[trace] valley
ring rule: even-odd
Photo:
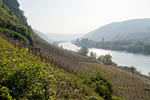
[[[91,52],[93,52],[97,54],[97,58],[98,57],[102,55],[110,54],[112,56],[112,60],[119,65],[124,66],[132,66],[136,67],[138,71],[139,71],[143,74],[148,75],[149,70],[150,72],[150,66],[149,68],[150,62],[149,63],[150,59],[150,56],[148,55],[136,54],[120,51],[122,52],[118,51],[109,50],[94,48],[89,48],[89,52],[88,56],[90,53]],[[81,47],[79,47],[70,42],[66,42],[62,43],[59,43],[59,46],[61,46],[65,49],[74,51],[78,52]]]
[[[93,48],[89,48],[90,52],[94,52],[93,55],[97,52],[97,56],[107,55],[97,59],[96,56],[91,57],[91,53],[88,53],[88,48],[80,46],[79,47],[75,45],[70,42],[60,43],[62,41],[71,41],[81,37],[81,35],[51,34],[51,36],[43,34],[42,32],[33,29],[30,25],[31,21],[28,22],[24,11],[20,9],[20,5],[18,0],[0,0],[0,100],[150,100],[150,77],[145,75],[149,72],[149,64],[150,57],[148,56],[133,54],[125,52],[121,52],[110,50],[99,49]],[[61,24],[64,20],[60,18],[64,18],[70,21],[73,16],[68,18],[59,15],[63,15],[63,10],[66,11],[67,10],[67,14],[73,10],[73,9],[61,9],[65,7],[74,7],[69,5],[61,6],[62,8],[57,9],[56,8],[59,7],[57,4],[61,5],[68,4],[61,1],[58,2],[54,1],[43,1],[32,3],[36,1],[31,1],[27,3],[23,3],[22,5],[28,5],[27,9],[31,12],[31,15],[34,14],[31,19],[33,18],[36,24],[40,25],[39,29],[40,28],[47,24],[48,29],[56,29],[65,33],[63,26],[65,26],[69,31],[69,27],[74,25],[75,23],[71,25],[69,21],[69,26],[62,25]],[[140,31],[144,29],[146,36],[144,36],[144,43],[147,43],[149,40],[149,28],[146,27],[149,25],[149,19],[145,19],[143,25],[141,25],[141,21],[135,21],[138,26]],[[52,9],[52,13],[57,13],[57,17],[50,18],[52,15],[48,16],[48,20],[46,15],[41,18],[41,11],[47,14],[51,9],[41,10],[48,5],[56,10]],[[33,8],[29,8],[34,5],[38,7],[39,10],[33,11]],[[37,6],[38,4],[42,5],[42,3],[48,3],[41,7]],[[57,18],[58,23],[56,24],[52,21]],[[124,65],[127,66],[132,66],[132,65],[136,67],[123,67]],[[54,8],[49,4],[56,4]],[[137,40],[141,40],[141,36],[138,36]],[[126,28],[131,30],[130,25]],[[73,2],[69,0],[70,4],[74,4]],[[114,62],[113,61],[118,63],[118,67]],[[112,60],[110,55],[106,54],[112,54]],[[25,2],[28,0],[20,1],[21,2]],[[52,18],[51,22],[47,21]],[[40,18],[37,22],[36,18]],[[39,24],[41,20],[43,24]],[[59,25],[62,28],[58,28]],[[147,29],[145,32],[145,26]],[[53,42],[56,42],[54,46]],[[136,68],[139,70],[136,72]],[[138,71],[141,71],[141,75]],[[79,27],[81,25],[78,23]],[[89,38],[93,38],[92,36]]]

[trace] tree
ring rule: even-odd
[[[90,58],[92,59],[96,59],[96,53],[92,52],[90,52]]]
[[[145,44],[144,47],[144,53],[150,53],[150,44]]]
[[[150,72],[148,72],[149,78],[150,76]]]
[[[78,54],[79,53],[80,55],[87,56],[88,52],[88,48],[84,47],[83,47],[79,50]]]
[[[112,63],[112,57],[109,53],[108,55],[102,56],[101,56],[97,59],[107,65],[112,65],[113,61]]]
[[[133,74],[136,72],[137,72],[135,67],[131,66],[130,69]]]
[[[2,5],[2,1],[0,0],[0,7]]]

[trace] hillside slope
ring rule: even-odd
[[[5,37],[7,38],[11,38],[15,40],[19,40],[23,44],[27,46],[27,45],[31,45],[33,44],[32,41],[33,43],[32,38],[32,30],[26,26],[27,25],[22,24],[22,22],[19,17],[16,16],[13,10],[10,10],[6,5],[2,3],[2,0],[0,0],[1,1],[0,6],[0,30],[1,34],[0,35]],[[15,1],[13,0],[8,0],[9,1]],[[4,0],[4,1],[8,1],[6,0]],[[13,4],[14,3],[10,4],[13,5]]]
[[[136,74],[132,74],[132,73],[118,67],[108,66],[105,65],[95,60],[89,59],[88,57],[84,57],[77,54],[77,53],[61,49],[55,47],[45,42],[44,40],[36,39],[35,45],[43,51],[45,51],[43,54],[47,57],[47,60],[44,61],[48,62],[50,61],[49,57],[50,58],[57,61],[58,64],[59,62],[59,68],[64,69],[68,72],[70,73],[74,73],[74,71],[82,71],[88,74],[88,75],[92,75],[99,72],[105,76],[112,82],[113,86],[113,93],[114,95],[125,99],[126,100],[149,100],[150,96],[150,90],[149,92],[150,86],[150,78],[140,75]]]
[[[37,47],[37,44],[41,44],[43,40],[32,32],[31,28],[26,24],[21,21],[24,20],[18,16],[22,15],[23,17],[23,13],[16,12],[19,7],[16,0],[5,0],[2,4],[2,0],[0,0],[0,14],[1,12],[0,19],[1,22],[0,25],[0,79],[1,77],[0,84],[0,99],[3,100],[57,100],[59,99],[64,100],[69,99],[84,100],[89,100],[93,99],[104,100],[113,99],[112,95],[112,91],[110,82],[100,75],[96,76],[92,76],[82,75],[82,78],[80,78],[80,73],[78,72],[75,73],[75,70],[71,72],[69,67],[70,65],[65,68],[60,69],[65,63],[59,62],[66,57],[68,60],[71,55],[68,54],[60,51],[62,50],[53,46],[49,46],[50,50],[55,53],[53,56],[48,52],[47,54],[52,56],[53,58],[56,57],[56,59],[49,59],[52,57],[47,57],[44,46],[49,43],[44,41],[42,46]],[[100,88],[105,88],[105,90],[97,90]],[[87,84],[86,80],[91,83]],[[96,83],[100,83],[97,87]],[[63,58],[58,59],[58,56]],[[95,78],[100,77],[100,80]],[[66,55],[64,58],[62,55]],[[85,57],[80,57],[83,58]],[[49,62],[47,63],[44,62]],[[67,68],[68,67],[68,71]]]
[[[94,41],[102,41],[103,37],[105,41],[122,41],[135,42],[139,41],[150,42],[150,19],[133,19],[135,20],[131,20],[120,22],[115,22],[101,27],[91,32],[90,32],[84,36],[83,37],[83,38],[87,38]]]
[[[24,24],[21,20],[17,15],[18,14],[14,9],[10,10],[13,3],[2,5],[2,0],[0,0],[0,34],[0,78],[3,80],[0,80],[0,100],[13,100],[12,98],[19,100],[71,100],[122,100],[111,95],[112,94],[123,98],[131,100],[134,98],[134,100],[140,100],[149,99],[149,81],[145,82],[140,81],[136,81],[140,79],[134,77],[130,77],[127,73],[117,75],[121,70],[110,69],[113,67],[106,66],[95,60],[89,59],[91,58],[81,56],[77,53],[61,49],[54,46],[45,41],[35,34],[32,31],[28,25]],[[112,85],[107,78],[111,78],[110,79],[113,84],[114,91],[112,91]],[[8,0],[10,2],[17,0]],[[136,87],[141,87],[136,90],[135,86]],[[132,85],[133,78],[135,80]],[[140,88],[143,86],[144,90]],[[102,72],[104,76],[100,74]],[[130,81],[126,81],[127,78]],[[135,91],[129,91],[133,89]],[[140,90],[142,92],[136,92]],[[137,82],[139,84],[134,84]],[[11,44],[15,44],[14,46]],[[123,93],[120,95],[119,93]],[[145,79],[149,80],[148,78]]]
[[[113,94],[119,97],[121,97],[125,99],[126,100],[150,100],[150,78],[140,75],[136,74],[134,74],[123,69],[118,67],[108,66],[102,64],[94,63],[84,63],[86,62],[80,64],[83,65],[83,70],[85,70],[89,73],[94,73],[99,72],[101,73],[110,79],[113,84],[114,87],[113,88],[114,91]]]
[[[0,39],[0,59],[1,57],[0,64],[0,78],[1,76],[0,85],[0,99],[3,100],[13,100],[9,98],[13,98],[17,100],[25,100],[23,99],[32,100],[57,100],[61,98],[61,100],[71,99],[82,100],[87,100],[91,98],[92,96],[96,98],[100,98],[97,100],[102,100],[104,99],[100,97],[91,88],[88,88],[82,79],[57,68],[55,67],[57,66],[52,66],[49,64],[43,63],[39,58],[35,57],[34,57],[30,54],[27,53],[28,49],[27,48],[17,49],[15,48],[10,44],[6,41],[1,38]]]

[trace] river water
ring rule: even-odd
[[[112,56],[112,60],[119,65],[124,66],[132,66],[136,67],[138,71],[139,71],[143,74],[148,75],[148,72],[150,72],[150,56],[148,56],[140,54],[135,54],[126,52],[122,52],[121,50],[121,52],[117,51],[107,50],[101,49],[91,48],[90,47],[89,52],[93,52],[97,54],[97,56],[99,56],[109,54]],[[71,50],[76,52],[80,50],[78,49],[82,48],[75,45],[70,42],[62,42],[64,43],[59,43],[58,45],[63,47],[64,49]]]

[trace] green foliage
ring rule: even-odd
[[[150,88],[146,88],[143,90],[150,91]]]
[[[19,9],[19,5],[20,6],[17,0],[2,0],[4,5],[6,5],[10,10],[14,12],[14,13],[18,18],[22,24],[29,28],[30,31],[32,29],[28,26],[27,22],[27,18],[24,16],[24,12],[23,11]]]
[[[136,68],[132,66],[130,67],[124,66],[126,67],[123,66],[119,66],[122,67],[127,70],[133,73],[134,75],[134,73],[139,74],[140,73],[139,70],[138,72]]]
[[[18,16],[15,15],[13,10],[11,10],[8,8],[8,4],[7,7],[5,4],[7,4],[6,2],[11,2],[14,0],[3,0],[3,3],[6,3],[4,4],[1,6],[0,7],[0,26],[1,30],[0,34],[5,34],[7,33],[8,34],[3,36],[6,36],[8,38],[14,38],[14,37],[10,37],[8,36],[13,36],[14,34],[15,38],[15,40],[17,39],[24,42],[25,44],[29,44],[27,43],[28,41],[31,45],[33,41],[32,40],[32,31],[30,27],[29,29],[29,27],[22,24],[19,20]],[[13,3],[13,6],[15,6],[17,5]],[[2,33],[4,30],[6,33]],[[19,11],[19,8],[18,9]]]
[[[99,98],[95,96],[92,96],[91,98],[90,96],[88,100],[105,100],[103,98]]]
[[[149,78],[150,76],[150,72],[148,72]]]
[[[88,48],[84,47],[82,47],[79,51],[78,53],[83,56],[87,56],[88,52]]]
[[[0,28],[0,35],[1,35],[12,38],[15,40],[18,40],[23,41],[24,44],[28,45],[29,43],[28,39],[21,34],[18,33],[14,31],[4,28],[2,28],[4,29]]]
[[[16,100],[14,99],[13,99],[11,95],[10,94],[10,90],[6,87],[2,86],[2,88],[0,85],[0,99],[3,100]]]
[[[54,77],[49,72],[44,69],[43,70],[43,66],[47,66],[43,63],[41,63],[39,59],[35,58],[30,56],[26,53],[28,49],[16,50],[18,49],[13,49],[13,47],[6,42],[1,39],[0,40],[0,59],[1,57],[0,64],[0,76],[1,80],[0,81],[0,85],[5,87],[8,88],[10,95],[18,100],[22,98],[25,98],[31,100],[47,100],[53,98],[55,95],[54,89],[54,85],[53,85],[55,82]],[[7,95],[9,95],[8,92]]]
[[[148,44],[144,44],[144,51],[147,55],[148,54],[150,53],[150,43]]]
[[[99,58],[97,59],[106,65],[110,65],[117,66],[117,64],[112,61],[112,57],[109,53],[108,55],[97,57]]]
[[[99,93],[100,97],[101,96],[106,100],[111,100],[112,98],[112,84],[105,78],[104,77],[104,76],[99,73],[98,73],[93,77],[91,78],[92,86],[94,86],[97,93]]]
[[[2,96],[5,98],[14,98],[17,100],[58,100],[61,98],[62,100],[71,99],[88,100],[91,96],[99,99],[96,100],[104,100],[99,96],[97,95],[93,89],[94,87],[89,87],[89,85],[85,81],[89,80],[90,83],[91,79],[87,74],[83,74],[79,77],[76,76],[68,73],[63,70],[62,70],[52,67],[48,64],[46,64],[40,61],[40,59],[33,57],[27,53],[28,49],[24,48],[20,50],[16,49],[11,45],[7,42],[0,38],[0,59],[1,57],[0,64],[0,79],[1,77],[0,83],[1,87],[6,87],[6,91],[2,91],[4,92],[0,94],[6,94]],[[8,100],[14,100],[12,99],[5,99]]]
[[[0,0],[0,7],[2,5],[2,1]]]
[[[94,89],[99,95],[100,96],[104,98],[106,100],[112,100],[112,84],[108,81],[109,80],[100,73],[96,73],[95,75],[89,76],[85,73],[84,74],[83,72],[79,74],[79,77],[84,80],[84,83],[88,86]],[[94,97],[90,98],[92,100],[99,100],[97,99]]]
[[[96,53],[90,52],[90,58],[92,59],[96,59]]]
[[[142,53],[148,55],[146,54],[150,54],[150,43],[148,42],[141,42],[140,40],[133,42],[125,41],[109,42],[110,41],[106,42],[108,41],[104,42],[105,41],[101,42],[96,42],[91,40],[85,39],[78,40],[80,39],[76,40],[75,44],[79,46],[85,46],[89,48],[99,48],[111,50],[124,51],[130,52],[133,53]]]

